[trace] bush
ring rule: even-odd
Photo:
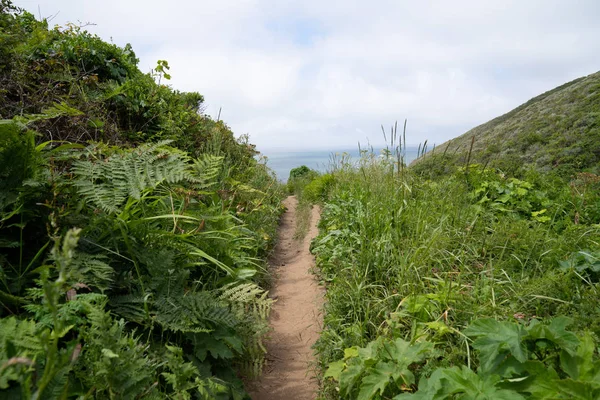
[[[309,183],[304,187],[302,194],[308,201],[316,203],[317,202],[322,202],[326,200],[331,189],[335,182],[334,175],[330,174],[325,174],[315,178]]]
[[[319,172],[311,169],[304,165],[291,169],[287,184],[288,192],[302,197],[302,192],[305,186],[309,184],[312,180],[319,176]]]

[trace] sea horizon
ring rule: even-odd
[[[326,172],[333,166],[334,160],[338,160],[343,154],[347,154],[352,159],[356,160],[361,156],[358,148],[353,149],[311,150],[271,150],[261,151],[260,156],[266,157],[267,160],[266,165],[274,171],[280,181],[286,182],[292,169],[304,165],[320,172]],[[418,147],[407,146],[405,154],[405,163],[408,164],[417,158]],[[380,155],[381,148],[374,152]]]

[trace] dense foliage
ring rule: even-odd
[[[519,174],[519,179],[494,168],[473,164],[457,168],[445,175],[432,174],[422,168],[404,168],[394,152],[387,151],[381,156],[365,153],[357,165],[343,162],[331,174],[331,183],[326,191],[319,235],[312,245],[322,280],[327,287],[324,329],[316,346],[324,373],[323,395],[327,398],[370,399],[452,399],[594,399],[600,397],[600,360],[597,349],[600,336],[600,176],[581,172],[571,178],[529,170]]]
[[[204,399],[246,397],[240,377],[258,376],[264,359],[263,338],[268,329],[267,318],[271,302],[261,284],[267,281],[264,260],[270,248],[280,212],[281,189],[272,173],[255,159],[256,152],[245,138],[236,139],[228,126],[202,114],[202,96],[197,93],[181,93],[163,84],[168,77],[168,63],[161,61],[149,75],[138,70],[136,57],[129,45],[123,48],[107,43],[76,26],[48,29],[47,23],[0,0],[0,156],[0,397],[28,399],[105,398],[116,399],[151,398]]]

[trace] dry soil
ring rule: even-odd
[[[278,243],[270,260],[271,271],[274,275],[274,282],[270,296],[276,300],[271,312],[270,321],[273,330],[267,343],[267,361],[261,379],[254,384],[254,390],[249,391],[253,400],[311,400],[316,398],[318,386],[315,370],[316,365],[312,347],[318,337],[322,327],[322,319],[323,289],[319,285],[311,271],[314,267],[314,258],[309,252],[310,241],[318,234],[317,225],[320,210],[315,206],[311,211],[310,229],[307,236],[302,242],[293,238],[296,225],[296,213],[297,199],[292,195],[283,202],[287,209],[282,218],[278,235]]]

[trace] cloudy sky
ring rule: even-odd
[[[207,113],[215,117],[222,107],[222,117],[238,135],[248,133],[261,150],[280,149],[318,149],[336,150],[356,147],[357,142],[377,145],[383,141],[380,126],[408,119],[407,141],[414,145],[425,140],[440,143],[517,106],[532,97],[565,82],[600,70],[600,2],[596,0],[413,1],[315,0],[290,1],[286,0],[14,0],[15,4],[43,17],[53,17],[51,24],[63,24],[68,21],[93,22],[89,30],[119,45],[132,43],[143,71],[149,71],[159,59],[169,60],[173,88],[185,91],[198,91],[205,96]]]

